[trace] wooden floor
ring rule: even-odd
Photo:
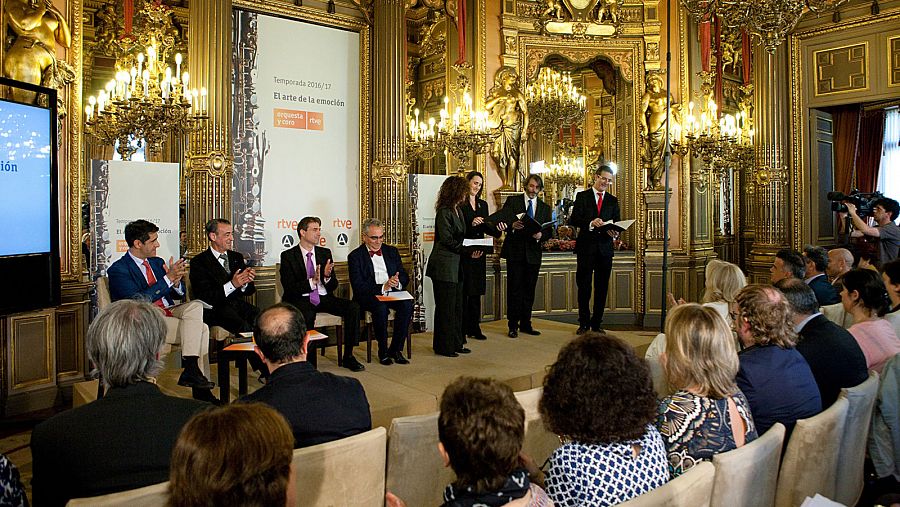
[[[431,347],[432,337],[430,332],[413,334],[411,364],[383,366],[376,362],[366,364],[366,371],[355,373],[337,366],[335,347],[328,348],[325,357],[318,357],[318,370],[358,378],[363,385],[371,408],[373,425],[389,428],[391,420],[396,417],[425,414],[437,411],[439,398],[445,386],[456,378],[463,375],[492,377],[509,385],[517,392],[540,386],[547,367],[554,362],[560,348],[574,337],[575,325],[547,320],[534,320],[535,328],[542,332],[541,336],[520,335],[516,340],[506,337],[506,321],[483,323],[482,329],[489,339],[485,341],[470,340],[467,346],[473,352],[454,359],[435,355]],[[7,455],[19,469],[30,498],[32,462],[29,444],[31,431],[27,430],[0,440],[0,451]],[[191,390],[176,385],[180,370],[177,366],[177,356],[168,357],[167,368],[159,377],[158,384],[163,392],[173,396],[191,397]],[[610,331],[631,344],[642,352],[657,333],[649,331]],[[236,370],[231,368],[231,400],[236,399],[238,382]],[[248,386],[251,392],[262,386],[251,371]],[[365,362],[365,343],[357,347],[355,355],[361,362]],[[216,379],[216,365],[212,365],[211,379]]]

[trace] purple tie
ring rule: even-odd
[[[313,252],[308,252],[306,255],[307,259],[306,263],[306,267],[308,278],[313,278],[316,272],[314,265],[312,261]],[[310,303],[316,307],[320,302],[320,295],[318,291],[318,286],[316,285],[313,290],[309,295]]]

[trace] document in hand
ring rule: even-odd
[[[480,239],[472,239],[468,238],[463,240],[463,251],[470,253],[479,250],[488,254],[493,253],[494,249],[493,238],[491,237]]]
[[[376,295],[376,299],[383,302],[395,301],[410,300],[414,299],[408,291],[404,291],[393,291],[385,295]]]
[[[621,232],[623,232],[629,228],[636,220],[632,219],[630,220],[624,220],[617,222],[609,222],[605,224],[602,228],[607,228]]]
[[[507,228],[511,227],[512,222],[516,219],[514,215],[505,208],[501,208],[501,209],[490,215],[483,221],[496,227],[501,223],[506,223]]]
[[[542,224],[530,217],[525,213],[517,214],[515,219],[522,221],[524,228],[520,231],[529,235],[533,235],[545,228],[556,224],[556,220],[549,221]]]

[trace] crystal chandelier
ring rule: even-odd
[[[575,186],[583,184],[585,172],[583,157],[577,156],[559,155],[554,157],[543,174],[548,182],[556,186],[559,192],[558,198],[573,196]]]
[[[115,78],[94,96],[89,97],[85,110],[86,120],[85,132],[104,145],[117,145],[117,152],[127,161],[145,141],[152,156],[159,153],[169,135],[184,136],[199,129],[207,117],[207,91],[188,88],[189,74],[181,71],[182,57],[180,53],[174,55],[174,72],[169,60],[175,43],[171,30],[170,9],[147,1],[140,13],[142,21],[132,35],[113,42],[116,55]]]
[[[570,73],[563,74],[548,67],[542,67],[536,81],[527,85],[525,93],[530,123],[541,132],[544,137],[550,139],[557,133],[560,127],[568,125],[579,125],[583,122],[586,111],[586,98],[573,83]]]
[[[448,96],[443,99],[444,106],[439,112],[439,119],[420,117],[420,111],[417,107],[407,114],[407,139],[406,146],[407,156],[412,159],[429,159],[440,153],[448,153],[458,160],[460,167],[466,167],[470,157],[470,153],[479,154],[484,152],[497,136],[498,132],[489,126],[489,114],[485,111],[474,111],[471,97],[467,92],[463,94],[463,106],[457,106],[451,115]]]

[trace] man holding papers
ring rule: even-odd
[[[405,289],[408,285],[409,278],[403,267],[398,248],[384,244],[384,229],[380,220],[369,218],[362,223],[363,243],[348,255],[349,276],[354,298],[363,311],[371,312],[375,336],[378,343],[378,355],[381,365],[408,364],[408,359],[403,356],[402,350],[408,334],[413,310],[413,301]],[[389,310],[395,310],[393,338],[389,347],[387,343],[387,330]],[[379,301],[386,298],[393,295],[392,300]]]
[[[611,223],[620,221],[620,211],[617,198],[607,191],[614,178],[613,170],[607,165],[600,165],[594,170],[592,187],[577,194],[569,223],[580,228],[574,252],[577,257],[576,280],[579,311],[579,327],[576,334],[582,334],[588,330],[599,331],[603,315],[613,260],[613,240],[618,237],[619,231]],[[589,307],[592,289],[592,278],[596,291],[593,304],[593,315]]]
[[[518,336],[518,330],[534,336],[541,333],[532,327],[531,316],[536,285],[542,257],[541,244],[551,238],[552,228],[546,224],[552,220],[552,214],[549,206],[538,198],[538,194],[543,188],[543,181],[539,175],[533,174],[526,179],[524,184],[525,190],[523,195],[509,196],[503,207],[503,214],[514,219],[508,230],[501,251],[501,256],[507,260],[507,314],[509,331],[508,336],[514,338]],[[526,223],[539,223],[539,229],[535,232],[526,228]],[[502,222],[497,226],[499,230],[507,230],[506,224]]]

